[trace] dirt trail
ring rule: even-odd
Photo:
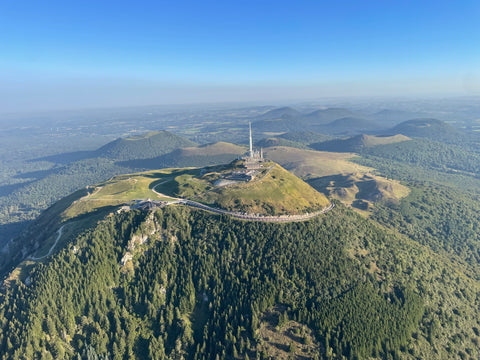
[[[40,257],[36,257],[30,256],[30,259],[33,260],[40,260],[50,255],[53,251],[58,242],[62,235],[63,229],[65,225],[62,225],[57,231],[57,237],[54,243],[46,255]]]

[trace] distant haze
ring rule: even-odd
[[[50,1],[48,6],[36,0],[18,2],[6,1],[0,3],[0,113],[24,111],[135,105],[288,100],[311,99],[328,96],[413,95],[464,95],[480,93],[480,28],[478,24],[480,5],[479,1],[367,1],[349,0],[340,2],[308,1],[188,1],[182,0],[173,2],[141,1],[135,3],[118,1],[84,1],[80,2]]]

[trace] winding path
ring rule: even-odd
[[[297,215],[281,215],[275,216],[261,215],[230,211],[212,207],[192,200],[177,198],[163,194],[157,191],[156,187],[170,181],[166,180],[155,185],[152,189],[153,192],[160,196],[175,199],[174,201],[167,201],[162,203],[165,205],[179,204],[201,209],[210,212],[218,214],[228,215],[238,219],[253,221],[274,222],[287,222],[304,221],[326,213],[332,210],[336,206],[332,201],[329,206],[315,212]],[[273,167],[272,166],[262,178],[268,174]]]
[[[201,209],[207,211],[219,214],[223,214],[231,216],[235,218],[252,221],[275,222],[285,222],[304,221],[315,217],[330,211],[336,206],[333,202],[327,207],[315,212],[297,215],[280,215],[276,216],[260,215],[229,211],[217,208],[214,208],[194,201],[188,200],[179,200],[172,203],[181,204]]]
[[[130,208],[141,209],[151,209],[157,207],[161,207],[169,205],[183,205],[196,208],[213,213],[218,214],[228,215],[238,219],[253,221],[274,222],[287,222],[304,221],[328,212],[332,210],[335,206],[333,202],[328,206],[318,211],[310,213],[295,215],[283,215],[273,216],[257,214],[253,214],[238,212],[223,210],[225,209],[216,208],[190,200],[177,198],[173,201],[170,201],[140,200],[135,204],[130,206]],[[162,195],[164,194],[156,193]]]
[[[62,235],[63,229],[65,225],[62,225],[57,231],[57,237],[54,243],[46,255],[39,257],[30,256],[30,259],[36,261],[36,260],[40,260],[50,255],[54,249]]]

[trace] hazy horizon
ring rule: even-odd
[[[87,1],[77,4],[53,1],[48,6],[34,1],[0,3],[0,36],[2,47],[0,62],[0,113],[156,105],[204,103],[296,101],[328,97],[403,96],[465,96],[480,94],[480,30],[477,24],[480,13],[480,4],[474,1],[451,2],[447,1],[404,2],[376,1],[358,2],[353,0],[336,4],[322,1],[279,2],[267,1],[246,1],[231,3],[179,1],[174,3],[166,2],[141,1],[134,6],[128,2],[97,2]]]

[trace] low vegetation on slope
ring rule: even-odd
[[[285,167],[296,175],[306,179],[308,183],[317,190],[328,196],[339,200],[360,210],[372,210],[372,204],[380,202],[389,202],[396,203],[409,193],[409,189],[398,181],[373,174],[375,169],[353,163],[351,160],[355,155],[351,153],[337,153],[295,149],[286,147],[274,147],[266,149],[268,157],[279,161],[281,165]]]
[[[105,182],[87,188],[87,193],[82,197],[74,201],[61,215],[64,221],[77,218],[77,217],[100,210],[106,207],[113,207],[128,203],[140,199],[149,199],[158,200],[173,199],[159,195],[153,191],[154,185],[160,181],[165,181],[171,177],[173,169],[164,169],[162,170],[145,172],[133,174],[129,174],[117,176]]]
[[[218,166],[201,169],[195,168],[167,169],[117,176],[106,182],[87,188],[87,192],[80,198],[75,199],[62,213],[62,220],[75,219],[83,215],[100,211],[104,208],[109,208],[132,202],[139,199],[166,200],[173,200],[178,197],[202,202],[215,207],[231,211],[237,211],[267,215],[292,214],[301,214],[322,209],[330,204],[324,195],[320,193],[294,175],[274,163],[265,163],[263,169],[259,171],[255,179],[249,182],[239,181],[232,181],[226,186],[216,184],[233,172],[242,170],[241,162],[228,165]]]
[[[370,174],[360,174],[356,174],[327,176],[310,180],[309,183],[316,189],[326,194],[331,198],[338,199],[344,204],[351,205],[362,210],[370,210],[373,204],[378,202],[398,204],[400,200],[409,194],[409,189],[396,180],[387,180],[386,178]]]
[[[263,150],[268,158],[278,163],[283,167],[298,176],[304,179],[341,174],[360,173],[366,173],[374,169],[348,161],[356,155],[352,153],[336,153],[297,149],[288,147],[273,147]]]
[[[198,195],[193,198],[224,209],[238,211],[268,215],[295,214],[301,214],[309,212],[317,211],[329,205],[329,200],[322,194],[318,192],[309,185],[287,171],[277,164],[272,164],[272,168],[266,171],[266,174],[259,175],[259,178],[247,183],[241,183],[230,186],[222,187]]]

